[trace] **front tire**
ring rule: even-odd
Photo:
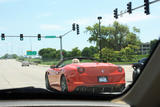
[[[68,93],[68,88],[65,76],[62,76],[60,86],[61,84],[61,91],[66,93],[67,91]]]

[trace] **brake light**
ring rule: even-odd
[[[118,69],[119,72],[122,72],[122,67],[119,66]]]
[[[80,73],[84,73],[85,71],[86,70],[82,67],[77,67],[77,71]]]

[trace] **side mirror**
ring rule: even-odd
[[[55,68],[56,66],[55,65],[51,65],[50,68]]]

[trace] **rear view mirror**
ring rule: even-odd
[[[51,65],[50,68],[55,68],[55,65]]]

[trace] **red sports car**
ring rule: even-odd
[[[64,92],[85,91],[87,91],[92,92],[90,91],[99,92],[118,92],[122,91],[125,87],[125,73],[123,68],[119,66],[109,63],[104,63],[98,62],[94,59],[90,58],[68,58],[61,61],[55,66],[51,66],[51,68],[47,70],[45,76],[46,88],[50,90],[56,90]]]

